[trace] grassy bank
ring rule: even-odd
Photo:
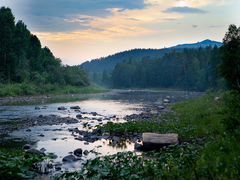
[[[107,90],[103,88],[95,86],[82,87],[72,86],[64,86],[54,85],[50,84],[38,85],[27,83],[22,83],[20,84],[1,84],[0,87],[0,97],[6,97],[10,96],[13,97],[27,95],[35,95],[54,94],[84,94],[97,93],[106,92]]]
[[[166,114],[160,119],[154,119],[150,121],[136,122],[131,122],[120,124],[109,123],[102,127],[100,125],[99,129],[103,132],[107,132],[113,135],[116,134],[121,134],[138,132],[139,133],[147,132],[168,133],[179,133],[181,141],[188,141],[194,138],[208,137],[211,136],[221,134],[224,130],[223,124],[221,123],[225,117],[224,112],[225,108],[224,105],[223,98],[216,101],[215,96],[211,95],[207,95],[199,99],[185,102],[174,105],[172,108],[175,112]]]
[[[59,179],[150,179],[226,179],[240,179],[240,153],[239,134],[239,129],[236,125],[234,131],[228,129],[229,119],[239,119],[239,112],[237,108],[231,112],[229,109],[229,102],[239,102],[239,95],[237,99],[229,93],[214,95],[207,95],[199,99],[177,104],[172,107],[175,112],[164,117],[160,120],[154,119],[151,123],[147,122],[131,122],[124,124],[114,124],[110,123],[100,128],[102,133],[107,132],[111,134],[121,134],[139,132],[152,132],[169,133],[173,132],[179,134],[181,141],[179,145],[170,146],[154,152],[144,153],[140,156],[132,152],[120,153],[116,155],[98,158],[87,162],[83,169],[79,172],[65,174]]]

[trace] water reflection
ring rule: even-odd
[[[172,103],[199,96],[198,93],[187,94],[183,92],[176,91],[172,92],[140,91],[113,91],[115,92],[104,94],[106,95],[95,96],[86,100],[72,102],[56,103],[53,104],[20,106],[4,106],[0,107],[0,120],[22,119],[24,122],[24,118],[33,117],[41,115],[45,116],[52,115],[56,115],[62,117],[69,117],[76,118],[76,115],[80,114],[84,117],[75,124],[66,124],[47,126],[40,126],[30,127],[31,131],[26,131],[26,129],[15,131],[11,134],[10,138],[19,138],[36,142],[34,146],[38,149],[46,148],[46,153],[55,153],[58,157],[53,161],[56,163],[62,163],[62,158],[70,154],[72,154],[75,149],[82,148],[83,151],[88,151],[89,153],[81,157],[81,160],[73,163],[63,163],[62,171],[68,170],[69,171],[79,169],[86,160],[95,158],[101,156],[116,154],[117,152],[134,151],[134,143],[127,139],[123,139],[123,140],[116,138],[112,140],[104,139],[103,138],[94,142],[90,143],[78,138],[79,134],[75,134],[68,129],[78,128],[79,130],[90,131],[97,125],[107,124],[107,122],[122,123],[126,122],[123,118],[128,115],[141,113],[144,107],[157,104],[158,105],[163,103],[163,99],[168,96]],[[70,108],[72,106],[79,106],[81,110],[77,111]],[[58,107],[62,106],[66,108],[66,110],[59,111]]]

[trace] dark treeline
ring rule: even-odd
[[[144,59],[151,60],[162,58],[166,53],[171,53],[169,52],[176,51],[180,52],[184,49],[196,49],[202,47],[202,48],[209,47],[221,47],[222,43],[210,40],[205,40],[203,41],[191,44],[182,44],[175,46],[167,48],[159,49],[134,49],[121,52],[105,57],[88,61],[80,65],[89,73],[92,74],[99,75],[103,74],[104,71],[108,73],[112,72],[116,65],[120,63],[122,63],[128,59],[131,59],[137,61]]]
[[[108,83],[115,87],[121,87],[125,88],[136,87],[143,88],[150,87],[173,88],[183,89],[188,90],[194,90],[203,91],[207,89],[214,88],[218,88],[221,84],[222,79],[218,75],[218,67],[220,62],[220,49],[216,47],[206,47],[208,48],[190,49],[185,49],[181,52],[175,51],[165,54],[162,58],[150,61],[146,59],[141,61],[127,60],[123,63],[117,64],[110,77],[108,76]],[[107,76],[103,74],[103,75],[103,81]]]
[[[63,66],[60,59],[55,58],[51,51],[46,47],[42,48],[41,44],[38,38],[34,35],[30,33],[25,24],[21,21],[15,22],[15,18],[10,9],[3,7],[0,10],[0,83],[4,84],[7,83],[13,83],[32,82],[38,84],[51,84],[64,85],[85,86],[89,84],[88,79],[86,75],[83,70],[76,66],[75,67],[69,66]]]
[[[88,72],[99,74],[103,73],[105,71],[108,73],[113,71],[113,70],[118,63],[122,63],[124,60],[132,58],[136,60],[140,60],[144,57],[147,57],[149,61],[150,60],[162,57],[164,54],[169,52],[171,51],[170,47],[169,49],[165,48],[166,49],[134,49],[121,52],[105,57],[85,62],[86,63],[81,64],[81,68],[82,67]]]

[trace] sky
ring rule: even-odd
[[[78,65],[85,61],[110,55],[122,51],[137,48],[161,48],[173,46],[178,44],[198,42],[207,39],[222,41],[225,33],[230,24],[240,25],[240,0],[0,0],[0,6],[6,6],[11,8],[17,20],[23,20],[33,34],[37,35],[41,41],[42,45],[50,48],[56,57],[60,58],[64,64],[73,65]]]

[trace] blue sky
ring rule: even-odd
[[[42,45],[49,47],[57,57],[61,58],[64,64],[79,64],[87,60],[108,55],[116,52],[134,48],[160,48],[172,46],[181,43],[188,43],[200,41],[206,39],[211,39],[221,41],[226,31],[229,24],[233,23],[239,26],[240,18],[240,0],[135,0],[0,0],[0,6],[7,6],[12,8],[17,20],[21,19],[27,24],[29,29],[41,39]]]

